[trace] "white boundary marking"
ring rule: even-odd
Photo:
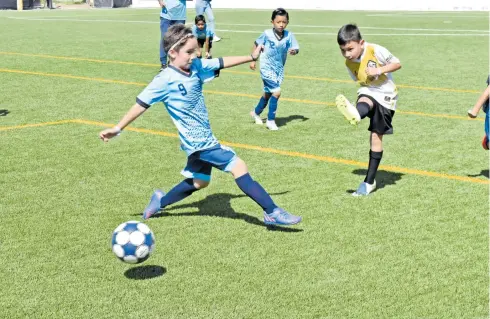
[[[400,28],[367,27],[366,27],[362,29],[383,30],[406,31],[443,31],[452,32],[456,31],[463,32],[485,32],[488,34],[476,33],[472,34],[458,33],[380,33],[364,34],[368,36],[462,36],[466,37],[473,36],[484,36],[488,37],[490,35],[488,30],[464,30],[442,29],[422,29]],[[49,17],[50,18],[19,17],[6,17],[10,19],[36,21],[63,21],[86,22],[134,23],[145,24],[156,24],[160,21],[122,20],[116,19],[77,19]],[[220,32],[241,33],[252,33],[256,34],[264,32],[262,30],[255,31],[253,30],[239,30],[217,29],[215,30]],[[294,34],[301,35],[337,35],[337,33],[329,32],[320,32],[316,33],[312,32],[296,32],[295,30]],[[298,25],[295,27],[316,28],[338,28],[338,26],[320,26]],[[222,23],[222,25],[251,26],[266,26],[268,25],[254,24],[230,24]]]

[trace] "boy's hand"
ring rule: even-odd
[[[378,68],[368,67],[366,70],[367,75],[370,76],[375,77],[381,75],[381,71],[380,68]]]
[[[476,118],[478,114],[478,112],[474,112],[471,108],[469,111],[468,109],[467,115],[471,118]]]
[[[255,70],[256,68],[256,62],[254,61],[252,62],[251,62],[249,67],[250,67],[251,70]]]
[[[264,47],[263,45],[258,45],[252,53],[251,55],[253,59],[257,60],[259,57],[261,52],[263,51]]]
[[[210,55],[209,52],[206,52],[205,55],[206,58],[209,58]]]
[[[295,49],[289,49],[288,52],[290,55],[296,55],[297,54],[297,50]]]
[[[120,134],[122,130],[116,127],[112,127],[114,128],[109,128],[104,130],[99,133],[99,137],[102,141],[107,142],[112,138]]]

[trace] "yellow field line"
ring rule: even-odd
[[[242,149],[255,150],[261,152],[281,155],[289,157],[295,157],[307,159],[311,159],[326,162],[335,163],[353,166],[366,167],[369,163],[331,157],[298,152],[281,150],[272,148],[268,148],[259,146],[225,141],[220,141],[221,144]],[[387,171],[396,172],[427,177],[433,177],[452,180],[482,184],[486,185],[490,184],[489,180],[485,180],[477,178],[446,174],[442,173],[413,169],[387,165],[380,165],[379,168]],[[160,131],[138,128],[128,127],[124,130],[156,135],[178,138],[178,134]],[[76,123],[108,127],[113,127],[114,124],[78,119],[71,121]]]
[[[42,123],[28,124],[12,126],[0,126],[0,131],[12,130],[19,129],[34,127],[39,127],[43,126],[56,125],[62,124],[71,123],[74,121],[72,120],[59,120],[61,121],[46,122]]]
[[[0,69],[0,72],[9,73],[13,73],[29,75],[34,75],[50,77],[56,77],[73,79],[117,84],[132,85],[143,87],[147,85],[147,83],[139,82],[133,82],[100,78],[94,78],[82,76],[77,76],[66,74],[60,74],[40,72],[8,69]],[[435,114],[419,112],[403,111],[398,110],[397,113],[402,114],[414,115],[426,117],[457,119],[473,121],[484,121],[483,118],[472,119],[466,116],[462,116],[445,114]],[[255,99],[259,99],[260,95],[247,94],[243,93],[203,90],[204,93],[210,94],[234,96],[251,98]],[[320,105],[335,106],[335,103],[291,98],[281,97],[281,101],[285,101],[299,103]]]
[[[122,61],[112,60],[96,59],[76,57],[59,56],[40,54],[32,54],[4,51],[0,51],[0,54],[42,58],[49,59],[55,59],[101,63],[105,63],[142,66],[149,67],[160,67],[160,64],[137,62]],[[398,87],[403,88],[437,91],[461,93],[481,93],[481,91],[475,90],[445,88],[429,87],[397,84]],[[339,83],[347,83],[356,84],[353,81],[319,77],[289,75],[285,75],[286,78],[306,80]],[[240,71],[230,70],[222,70],[228,73],[246,75],[258,77],[258,73]]]
[[[253,145],[238,143],[224,141],[220,141],[221,144],[237,148],[260,151],[261,152],[281,155],[289,157],[295,157],[333,163],[362,167],[366,167],[369,163],[352,160],[349,160],[331,157],[277,149],[269,148]],[[473,177],[468,177],[421,170],[388,165],[380,165],[379,168],[387,171],[403,173],[428,177],[432,177],[489,185],[490,181]],[[80,119],[74,119],[70,120],[65,120],[49,122],[30,124],[2,127],[0,127],[0,131],[9,130],[20,129],[32,127],[38,127],[61,124],[72,123],[106,127],[112,127],[113,124],[95,121]],[[127,127],[124,131],[130,131],[175,138],[178,138],[178,134],[167,132],[141,128]]]

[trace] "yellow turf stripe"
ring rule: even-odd
[[[296,157],[321,161],[341,164],[353,166],[366,167],[369,163],[324,156],[276,149],[246,144],[223,141],[220,141],[221,144],[237,148],[254,150],[266,153],[276,154],[291,157]],[[489,185],[490,181],[473,177],[468,177],[421,170],[400,167],[388,165],[380,165],[379,168],[388,171],[428,177],[433,177],[445,179],[461,181]],[[131,131],[150,134],[177,138],[178,134],[160,131],[139,128],[127,127],[125,131]],[[78,119],[71,121],[76,123],[100,126],[109,127],[113,127],[113,124]]]
[[[100,82],[117,84],[132,85],[143,87],[147,85],[147,83],[139,82],[133,82],[100,78],[94,78],[82,76],[77,76],[66,74],[60,74],[40,72],[6,69],[0,69],[0,72],[9,73],[13,73],[29,75],[34,75],[50,77],[57,77]],[[420,112],[402,111],[398,110],[397,114],[405,114],[429,117],[456,119],[475,121],[484,121],[483,118],[472,119],[466,116],[462,116],[445,114],[433,114]],[[285,101],[299,103],[331,106],[335,106],[335,103],[291,98],[281,97],[281,101]],[[256,99],[261,97],[258,95],[247,94],[243,93],[203,90],[204,93],[222,95],[245,97]]]
[[[76,57],[59,56],[40,54],[32,54],[0,51],[0,54],[43,58],[90,62],[98,63],[132,65],[151,67],[160,67],[159,64],[136,62],[132,62],[112,60],[96,59]],[[437,91],[461,93],[481,93],[479,90],[475,90],[429,87],[397,84],[398,87],[403,88]],[[306,80],[327,82],[355,84],[355,82],[347,80],[306,76],[286,75],[285,78]],[[222,70],[225,72],[234,74],[249,75],[258,77],[259,73],[230,70]]]
[[[56,125],[70,123],[73,121],[71,120],[62,120],[58,121],[48,122],[41,123],[29,124],[10,126],[0,126],[0,131],[12,130],[19,129],[34,127],[39,127],[43,126]]]

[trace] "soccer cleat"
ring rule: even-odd
[[[263,122],[259,115],[256,114],[254,110],[253,109],[250,113],[250,115],[254,121],[256,125],[262,125],[263,123]]]
[[[161,210],[161,201],[162,197],[166,194],[164,192],[158,189],[153,193],[149,203],[145,209],[143,213],[143,219],[146,220],[156,213]]]
[[[271,214],[267,214],[264,210],[264,223],[267,225],[293,225],[298,223],[303,219],[299,216],[296,216],[289,213],[283,209],[278,207],[276,207]]]
[[[351,195],[358,197],[359,196],[366,196],[368,195],[376,189],[376,182],[375,180],[373,184],[369,184],[365,182],[363,182],[359,185],[358,189]]]
[[[218,42],[222,39],[216,35],[214,35],[213,40],[213,42]]]
[[[342,95],[338,95],[336,98],[336,105],[338,109],[344,116],[349,122],[349,123],[353,125],[357,125],[361,120],[360,115],[356,108],[348,101],[346,97]]]
[[[276,131],[279,130],[279,129],[276,124],[274,120],[267,120],[266,123],[267,128],[272,131]]]
[[[482,141],[482,146],[485,150],[489,150],[489,145],[487,136],[485,136]]]
[[[161,64],[161,67],[159,71],[161,72],[162,71],[167,68],[167,65],[165,64]]]

